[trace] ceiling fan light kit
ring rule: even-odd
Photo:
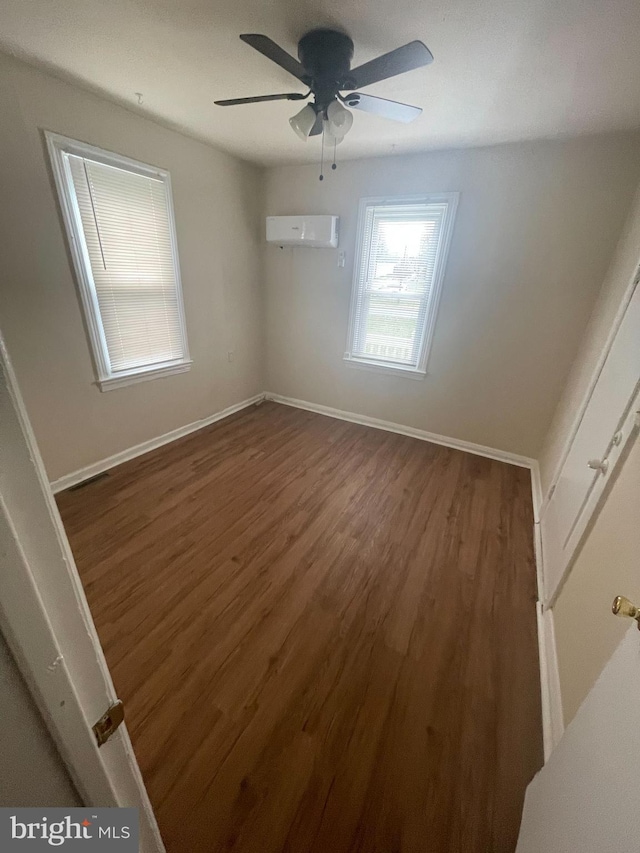
[[[316,122],[317,116],[312,104],[307,104],[295,115],[289,119],[289,124],[298,137],[304,141],[308,138]]]
[[[308,104],[289,120],[292,129],[303,141],[314,135],[321,135],[323,155],[325,142],[334,146],[343,140],[353,124],[353,114],[345,106],[406,123],[412,121],[422,113],[420,108],[361,93],[355,90],[429,64],[434,60],[432,54],[422,42],[415,40],[351,70],[354,47],[353,40],[343,32],[329,29],[315,29],[303,36],[298,43],[298,61],[264,34],[240,34],[242,40],[295,77],[310,90],[306,93],[285,93],[216,101],[216,105],[227,106],[278,100],[301,101],[313,96],[314,104]]]
[[[343,106],[338,100],[333,100],[326,109],[326,122],[329,134],[337,139],[342,140],[352,127],[353,121],[353,114]]]

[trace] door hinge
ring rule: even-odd
[[[124,706],[122,701],[118,700],[110,706],[103,716],[97,721],[93,728],[97,741],[99,747],[108,741],[124,720]]]

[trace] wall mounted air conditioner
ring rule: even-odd
[[[302,216],[267,216],[266,221],[266,238],[268,243],[274,243],[280,246],[293,246],[315,248],[338,248],[338,231],[339,217],[331,215],[304,215]]]

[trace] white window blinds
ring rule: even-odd
[[[359,255],[355,271],[347,360],[356,361],[412,371],[424,371],[427,346],[431,335],[448,238],[451,228],[455,196],[446,196],[437,201],[366,202],[361,207]]]
[[[168,178],[166,173],[102,152],[92,156],[94,150],[80,143],[62,144],[53,138],[54,169],[59,186],[68,204],[63,206],[78,272],[101,384],[146,374],[172,372],[189,365]]]

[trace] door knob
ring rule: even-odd
[[[600,460],[598,459],[592,459],[587,462],[588,467],[593,470],[599,471],[603,474],[605,474],[608,468],[609,463],[607,459]]]
[[[637,621],[639,631],[640,629],[640,609],[624,596],[616,596],[612,605],[612,611],[615,615],[633,618]]]

